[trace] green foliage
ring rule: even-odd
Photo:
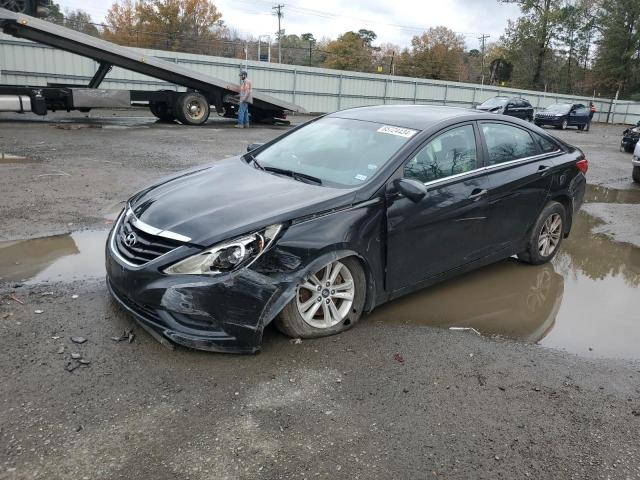
[[[601,36],[597,42],[597,55],[594,67],[594,73],[598,87],[613,95],[618,88],[623,96],[630,91],[637,90],[640,86],[638,53],[640,49],[640,2],[636,0],[604,0],[598,14],[597,21],[601,31]]]

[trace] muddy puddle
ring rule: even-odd
[[[80,231],[71,234],[61,235],[18,241],[0,242],[0,276],[3,282],[35,284],[47,282],[68,282],[83,279],[100,277],[104,275],[104,247],[108,231]]]
[[[600,221],[582,212],[575,222],[571,238],[564,242],[561,251],[552,264],[532,267],[510,259],[397,300],[375,310],[365,321],[388,324],[410,324],[445,328],[456,327],[469,327],[489,336],[500,336],[560,349],[583,356],[640,359],[640,249],[590,232]],[[65,235],[15,242],[0,242],[0,276],[6,281],[32,284],[103,277],[104,273],[104,245],[108,231],[84,231]]]
[[[20,164],[27,164],[40,163],[39,161],[28,157],[18,155],[8,154],[0,151],[0,165],[5,164],[13,165],[15,164],[19,165]]]
[[[441,327],[467,327],[475,329],[485,335],[495,335],[555,348],[588,357],[640,359],[640,249],[624,243],[617,243],[601,235],[593,235],[590,230],[600,222],[583,212],[575,222],[571,237],[564,242],[561,251],[552,264],[537,266],[524,265],[513,258],[413,294],[376,309],[369,317],[368,321]]]
[[[609,188],[595,185],[587,185],[587,189],[585,195],[585,202],[590,203],[604,203],[627,204],[640,204],[640,188],[626,190]]]

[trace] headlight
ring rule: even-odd
[[[559,117],[560,117],[564,115],[565,114],[559,113],[554,116]]]
[[[261,231],[219,244],[181,261],[165,269],[164,272],[168,274],[179,274],[212,275],[229,272],[239,268],[248,266],[257,260],[260,256],[271,244],[281,229],[281,224],[270,226]]]

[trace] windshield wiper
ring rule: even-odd
[[[309,181],[317,184],[322,186],[322,180],[316,177],[303,173],[292,171],[294,170],[283,169],[275,167],[268,166],[266,167],[262,167],[263,170],[274,173],[288,176],[296,180],[301,181]]]
[[[264,171],[265,169],[257,160],[254,155],[250,154],[252,153],[248,153],[246,154],[245,155],[245,159],[246,158],[253,162],[255,166],[259,169]]]

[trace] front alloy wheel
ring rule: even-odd
[[[316,274],[310,275],[305,282],[298,287],[297,294],[297,304],[298,312],[306,323],[312,327],[320,329],[330,328],[343,321],[349,313],[355,296],[355,287],[353,277],[348,268],[341,261],[335,261]]]
[[[275,322],[277,328],[287,335],[296,338],[309,338],[325,336],[339,333],[351,327],[359,320],[364,306],[366,281],[362,267],[359,261],[351,257],[333,261],[323,267],[318,271],[309,275],[297,286],[295,298],[285,307]]]

